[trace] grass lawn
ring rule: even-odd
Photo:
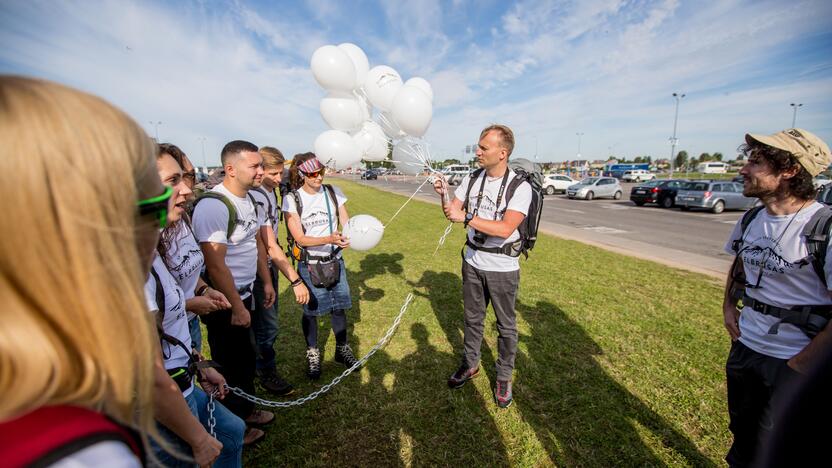
[[[450,391],[444,382],[458,365],[462,343],[461,246],[464,240],[462,226],[457,224],[444,247],[432,258],[437,241],[447,224],[437,206],[413,200],[387,229],[383,241],[369,252],[345,252],[354,307],[348,312],[351,343],[357,355],[363,355],[387,330],[409,291],[416,295],[395,336],[366,366],[324,395],[301,407],[279,410],[264,442],[243,454],[246,466],[583,466],[718,466],[729,445],[723,364],[730,344],[720,319],[721,286],[706,277],[619,255],[572,241],[543,236],[528,260],[521,260],[522,278],[517,307],[520,340],[515,373],[515,405],[501,411],[491,397],[497,334],[493,314],[489,308],[481,375],[460,390]],[[308,395],[345,369],[333,361],[334,341],[326,318],[319,334],[325,358],[321,381],[312,384],[305,376],[305,344],[300,327],[301,310],[281,280],[278,362],[281,373],[297,387],[295,397]],[[371,214],[385,223],[406,198],[339,179],[329,179],[347,193],[350,214]]]

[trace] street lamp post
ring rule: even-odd
[[[671,148],[670,167],[669,178],[673,177],[674,162],[676,146],[678,142],[677,136],[677,128],[679,108],[680,101],[685,97],[685,94],[677,93],[672,94],[676,101],[674,123],[673,131],[673,135],[670,140],[671,142]]]
[[[578,143],[577,160],[580,161],[581,157],[581,148],[582,136],[585,134],[582,132],[575,132],[578,137]]]
[[[207,165],[205,157],[205,145],[206,137],[200,137],[197,139],[201,141],[202,152],[202,156],[203,170],[206,174],[208,172],[207,167]]]
[[[796,117],[798,109],[798,108],[803,106],[803,104],[801,103],[791,103],[790,106],[793,107],[793,118],[791,126],[791,128],[795,128],[796,124]]]
[[[158,126],[162,124],[162,122],[160,121],[149,121],[150,124],[154,126],[154,132],[157,143],[159,142],[158,131]]]

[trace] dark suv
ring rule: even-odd
[[[360,178],[363,180],[377,180],[378,178],[378,173],[377,171],[373,169],[369,169],[362,174]]]
[[[675,204],[675,199],[678,190],[687,180],[681,179],[659,180],[653,180],[636,186],[631,189],[630,200],[638,206],[642,206],[647,203],[655,203],[664,208],[672,208]]]

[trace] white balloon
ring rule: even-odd
[[[360,130],[353,135],[353,139],[362,152],[362,159],[366,161],[382,161],[386,159],[389,151],[388,146],[388,139],[379,125],[372,121],[366,121]]]
[[[393,149],[392,159],[394,164],[397,169],[408,175],[417,175],[422,173],[428,166],[427,162],[423,157],[427,155],[427,151],[423,143],[417,140],[407,138],[398,142]]]
[[[426,80],[420,77],[413,77],[408,80],[403,84],[406,86],[414,86],[418,88],[427,94],[432,102],[434,98],[434,94],[430,83]]]
[[[376,107],[385,112],[390,111],[394,97],[403,84],[400,76],[393,68],[383,65],[379,65],[369,70],[367,77],[364,83],[364,89],[370,102]]]
[[[332,92],[320,101],[320,111],[323,118],[329,127],[336,130],[350,131],[360,127],[363,121],[367,119],[366,110],[366,105],[353,95],[340,92]]]
[[[352,216],[343,230],[343,235],[349,238],[350,242],[350,248],[359,251],[366,251],[376,246],[380,241],[384,232],[384,226],[379,220],[372,216],[362,214],[360,215]]]
[[[357,45],[350,43],[343,43],[336,46],[345,52],[350,58],[355,68],[356,81],[355,87],[359,87],[363,85],[369,70],[369,62],[367,57],[363,50]]]
[[[353,140],[347,133],[336,130],[329,130],[320,134],[316,139],[314,143],[314,150],[317,157],[322,163],[338,170],[345,169],[360,162],[361,158],[361,152],[359,148]]]
[[[360,93],[356,93],[356,98],[360,104],[361,108],[362,116],[363,117],[362,121],[366,121],[372,119],[372,106],[364,95]]]
[[[320,86],[330,91],[340,91],[349,92],[361,84],[356,82],[356,71],[351,58],[344,50],[332,45],[326,45],[317,49],[313,54],[311,60],[311,68],[313,75]]]
[[[414,86],[406,86],[401,87],[395,97],[390,112],[396,124],[407,134],[416,137],[420,137],[424,135],[430,125],[432,117],[432,104],[428,95],[420,89]]]
[[[407,136],[398,126],[395,122],[392,117],[389,113],[381,112],[378,117],[378,123],[381,128],[386,135],[390,138],[395,140]]]

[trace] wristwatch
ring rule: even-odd
[[[464,221],[463,223],[466,228],[471,220],[474,218],[474,214],[471,212],[467,212],[465,216]]]

